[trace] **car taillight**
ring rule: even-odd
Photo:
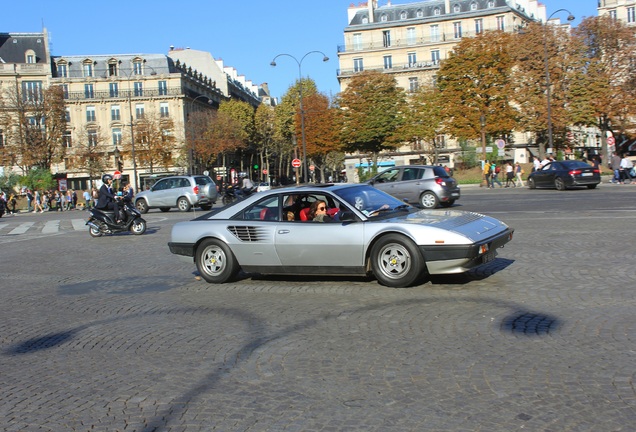
[[[579,175],[583,172],[582,171],[577,169],[578,170],[573,170],[569,171],[569,175],[573,176],[575,175]]]
[[[199,192],[199,188],[198,186],[194,186],[193,190],[194,192],[194,194],[198,194]]]
[[[598,174],[600,174],[600,169],[593,169],[593,173]]]
[[[434,179],[436,180],[435,181],[438,185],[445,186],[445,182],[442,178],[438,177]]]

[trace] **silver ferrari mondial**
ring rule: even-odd
[[[420,210],[368,185],[328,184],[276,189],[258,193],[224,207],[216,209],[194,220],[178,223],[173,227],[169,247],[172,253],[193,258],[202,277],[210,283],[223,283],[235,277],[239,271],[264,274],[347,275],[373,275],[381,284],[392,287],[406,287],[415,284],[427,275],[460,273],[493,260],[497,250],[512,239],[513,230],[497,219],[476,213],[453,210]],[[323,206],[320,217],[311,218]]]

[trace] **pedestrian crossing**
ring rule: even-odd
[[[0,221],[0,237],[30,234],[56,234],[61,232],[76,231],[87,231],[88,228],[85,224],[87,219],[68,219],[58,220],[36,221],[20,221],[19,219],[3,218]]]

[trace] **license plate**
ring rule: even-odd
[[[455,197],[459,196],[459,193],[452,193],[451,196]]]
[[[490,251],[488,252],[482,256],[482,263],[485,263],[483,264],[493,261],[495,258],[495,253],[494,251]]]
[[[594,174],[592,173],[582,173],[582,176],[591,176]]]

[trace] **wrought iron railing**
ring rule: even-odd
[[[182,88],[172,87],[174,88],[160,89],[145,89],[141,90],[129,89],[121,89],[117,91],[112,91],[108,90],[88,92],[83,91],[75,92],[69,92],[64,95],[65,99],[70,100],[94,100],[117,99],[151,98],[165,96],[173,96],[182,95],[183,93]]]

